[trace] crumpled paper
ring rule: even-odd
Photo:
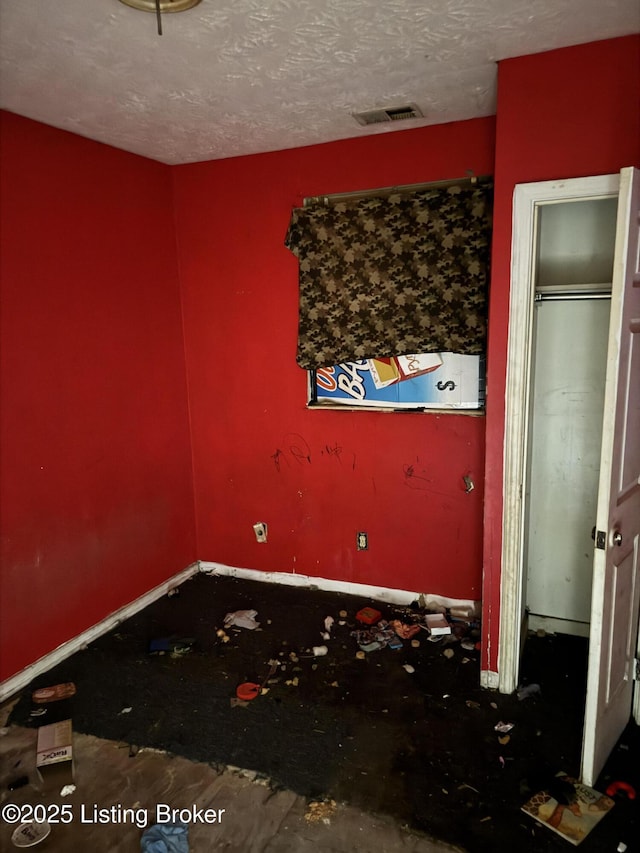
[[[184,824],[155,824],[147,829],[141,837],[141,849],[142,853],[189,853],[188,834],[188,827]]]
[[[259,627],[260,623],[255,620],[257,614],[257,610],[240,610],[226,614],[224,620],[224,624],[226,628],[233,626],[253,630]]]

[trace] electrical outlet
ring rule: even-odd
[[[253,529],[255,534],[256,540],[259,543],[267,543],[267,524],[263,522],[259,522],[253,525]]]
[[[357,550],[368,550],[368,534],[365,532],[357,532]]]

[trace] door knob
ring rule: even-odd
[[[613,534],[613,541],[614,545],[619,546],[622,544],[623,539],[622,535],[620,531],[615,531]]]

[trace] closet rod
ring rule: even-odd
[[[536,292],[535,297],[535,302],[552,301],[569,301],[601,299],[611,299],[611,291],[594,291],[590,292],[586,291],[582,292],[568,291],[563,292],[548,293]]]
[[[450,186],[465,185],[484,185],[493,181],[492,176],[480,176],[468,175],[461,178],[386,187],[360,191],[356,191],[310,197],[305,198],[303,203],[305,207],[309,205],[319,203],[327,205],[343,201],[353,201],[373,197],[383,197],[398,193],[403,194],[409,194],[430,189],[442,189]]]

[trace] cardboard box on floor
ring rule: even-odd
[[[71,718],[42,726],[38,730],[36,752],[37,750],[36,763],[37,770],[43,782],[54,785],[71,783],[74,775],[73,752],[73,735]]]
[[[436,636],[448,634],[451,634],[451,628],[444,615],[442,614],[427,614],[426,619],[426,623],[432,636]]]

